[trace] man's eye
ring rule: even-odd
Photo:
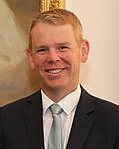
[[[42,55],[46,53],[47,51],[47,49],[43,48],[39,49],[38,50],[37,48],[36,53]]]
[[[59,50],[63,52],[69,49],[68,46],[61,46],[60,45]]]

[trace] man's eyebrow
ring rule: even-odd
[[[42,45],[37,45],[33,48],[36,50],[42,48],[49,48],[49,45],[45,44],[40,44]],[[67,42],[60,42],[53,45],[56,46],[63,46],[61,45],[71,46],[71,43]]]
[[[72,44],[68,42],[62,42],[60,43],[55,44],[58,45],[65,45],[70,46]]]
[[[48,48],[48,46],[46,45],[37,45],[33,48],[35,49],[44,48]]]

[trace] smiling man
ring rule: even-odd
[[[72,12],[62,9],[55,9],[42,13],[33,20],[30,30],[29,39],[29,47],[26,51],[30,66],[36,74],[41,88],[38,92],[1,108],[0,129],[0,149],[74,149],[119,149],[119,108],[118,106],[88,94],[80,84],[80,69],[81,63],[85,63],[88,57],[89,49],[89,42],[85,39],[83,39],[82,28],[80,21]]]
[[[32,47],[27,50],[27,53],[31,67],[35,70],[39,78],[40,85],[44,93],[51,99],[55,102],[59,101],[68,94],[72,92],[77,88],[79,81],[79,76],[80,64],[81,62],[85,62],[87,59],[89,49],[89,45],[87,41],[82,39],[82,43],[78,44],[73,30],[71,25],[67,23],[63,25],[58,22],[58,24],[56,25],[46,23],[42,22],[43,23],[39,23],[32,29],[31,33],[31,37]]]

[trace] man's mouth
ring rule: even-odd
[[[64,70],[60,68],[58,69],[53,69],[47,70],[48,73],[53,74],[57,74],[63,71]]]

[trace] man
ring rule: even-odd
[[[47,11],[39,15],[33,22],[30,29],[29,43],[29,47],[26,51],[31,68],[34,70],[38,77],[41,90],[29,96],[10,104],[5,106],[1,109],[0,136],[0,149],[54,149],[51,147],[49,148],[51,132],[52,128],[54,124],[54,117],[52,116],[51,109],[52,104],[58,105],[62,108],[62,112],[59,117],[60,117],[62,121],[61,125],[62,129],[61,142],[62,140],[62,149],[119,149],[119,108],[118,106],[103,100],[97,98],[87,93],[81,85],[79,85],[79,81],[80,75],[79,76],[81,62],[84,63],[87,59],[89,51],[89,44],[87,40],[83,39],[82,31],[82,27],[80,22],[78,18],[72,13],[66,10],[60,9],[55,9],[53,10]],[[56,135],[55,138],[51,139],[53,145],[55,144],[55,140],[59,140]],[[54,148],[57,149],[60,145],[59,143],[58,146]]]

